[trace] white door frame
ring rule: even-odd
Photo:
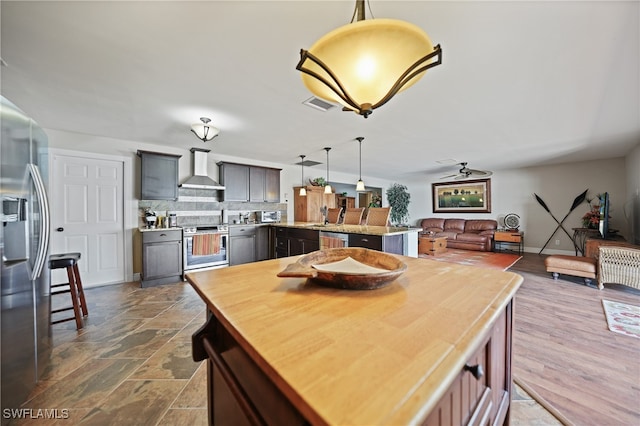
[[[125,276],[125,280],[128,282],[134,281],[133,276],[133,258],[132,253],[133,229],[138,227],[137,218],[132,213],[134,208],[133,203],[132,184],[133,186],[133,160],[129,157],[119,156],[104,154],[55,148],[50,148],[49,163],[49,170],[53,170],[53,157],[56,155],[85,158],[95,160],[106,160],[123,163],[123,198],[122,202],[123,210],[123,252]],[[56,188],[50,184],[49,187],[49,198],[60,196],[56,192]]]

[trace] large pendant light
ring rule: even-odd
[[[307,195],[305,186],[304,181],[304,159],[307,155],[300,155],[301,161],[301,185],[299,193],[299,196],[305,196]]]
[[[329,147],[325,147],[324,150],[326,151],[327,157],[327,172],[326,183],[324,191],[325,194],[332,194],[332,189],[330,184],[329,183],[329,151],[332,149]]]
[[[201,123],[196,123],[191,126],[191,131],[200,139],[204,142],[210,141],[219,134],[220,130],[213,126],[208,124],[211,120],[205,117],[200,117]]]
[[[309,50],[300,49],[301,59],[295,68],[302,72],[303,84],[316,96],[327,101],[342,104],[345,111],[353,111],[367,118],[373,110],[385,104],[396,94],[412,86],[431,68],[442,63],[442,50],[438,44],[434,47],[428,35],[416,25],[396,19],[365,19],[365,0],[356,0],[354,16],[351,22],[328,33],[315,42]]]
[[[357,138],[355,139],[359,141],[359,179],[357,182],[356,187],[356,191],[358,192],[362,192],[366,191],[365,185],[362,179],[362,172],[361,174],[362,166],[362,156],[361,152],[362,142],[364,139],[364,137],[355,137]]]

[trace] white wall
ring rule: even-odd
[[[421,218],[430,217],[492,218],[500,222],[507,213],[517,213],[521,219],[521,230],[525,232],[525,251],[539,252],[558,224],[553,219],[535,199],[534,192],[544,201],[558,221],[562,221],[577,196],[588,188],[587,198],[593,198],[601,192],[609,192],[611,203],[610,211],[612,228],[617,229],[629,240],[631,227],[623,212],[623,206],[627,196],[624,158],[606,160],[582,162],[497,171],[491,176],[492,212],[479,214],[432,214],[431,182],[440,182],[439,176],[431,176],[419,181],[414,181],[407,185],[412,197],[410,208],[411,222],[416,224]],[[543,253],[547,254],[569,252],[573,253],[573,242],[560,228],[553,236]],[[581,218],[589,209],[588,204],[581,204],[567,218],[562,224],[569,234],[573,234],[572,228],[581,226]]]
[[[631,228],[629,233],[634,237],[627,239],[635,244],[640,244],[640,143],[638,143],[634,149],[627,155],[626,160],[627,182],[627,194],[624,205],[624,211]]]

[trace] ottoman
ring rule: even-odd
[[[551,272],[554,279],[557,279],[559,274],[569,275],[583,277],[586,284],[590,284],[592,279],[596,279],[597,267],[597,263],[596,259],[585,257],[565,255],[549,255],[544,261],[547,272]]]

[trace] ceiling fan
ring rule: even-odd
[[[481,178],[491,176],[493,172],[467,168],[467,162],[458,163],[461,167],[458,172],[458,173],[441,177],[441,179],[449,179],[453,178],[454,180],[458,180],[470,178],[474,177]]]

